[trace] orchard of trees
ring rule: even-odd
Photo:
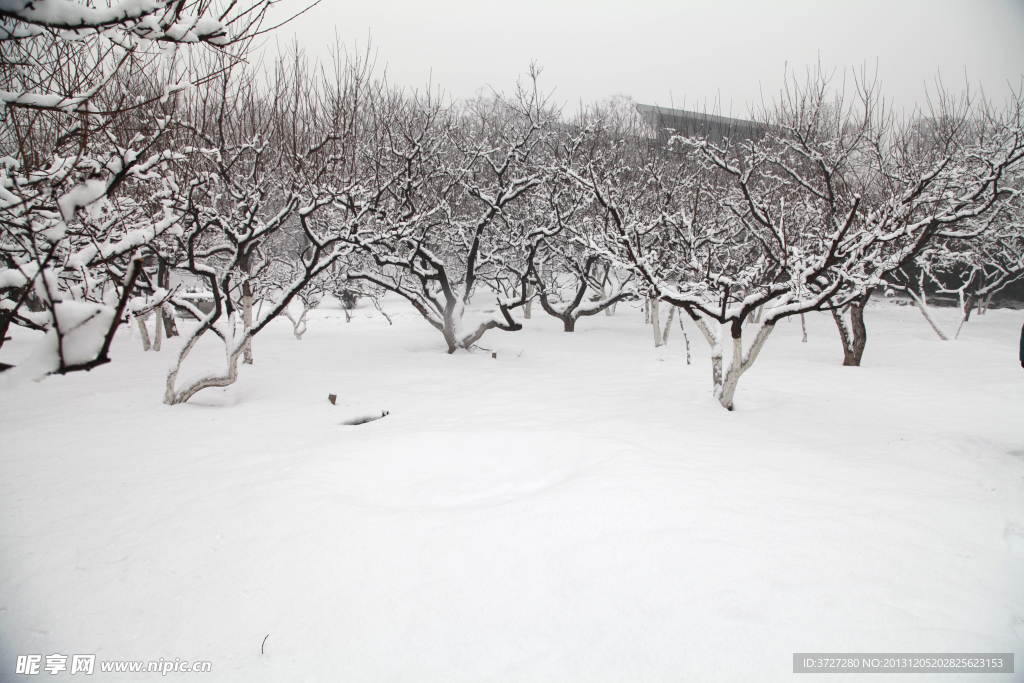
[[[252,40],[263,32],[269,0],[215,6],[204,0],[127,0],[96,10],[69,0],[0,0],[0,146],[0,346],[15,325],[45,333],[32,356],[8,372],[34,377],[87,370],[108,362],[111,340],[121,324],[155,324],[156,337],[183,336],[165,383],[165,403],[182,403],[203,389],[235,383],[240,366],[259,358],[255,339],[275,318],[289,316],[300,339],[308,310],[322,298],[401,296],[435,329],[448,353],[472,349],[485,334],[520,330],[538,308],[572,332],[581,317],[611,313],[622,300],[645,301],[659,344],[677,314],[693,322],[709,345],[714,396],[731,410],[741,374],[751,368],[779,320],[825,310],[837,321],[845,365],[859,365],[868,339],[863,310],[874,292],[913,298],[942,339],[956,337],[931,317],[927,299],[937,293],[957,298],[963,322],[1024,273],[1024,132],[1020,91],[999,105],[982,97],[944,92],[929,110],[900,118],[886,108],[877,86],[860,78],[853,93],[837,91],[820,71],[789,80],[777,101],[757,114],[757,135],[733,139],[671,136],[665,145],[628,102],[613,99],[566,117],[546,100],[536,69],[527,73],[516,92],[452,104],[437,93],[396,88],[374,75],[372,60],[336,51],[332,63],[311,65],[296,45],[269,68],[251,63]],[[225,349],[222,369],[180,384],[179,373],[200,338],[215,338]],[[494,301],[494,313],[480,320],[466,316],[470,299]]]

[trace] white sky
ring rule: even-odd
[[[501,2],[475,2],[468,0],[323,0],[319,5],[277,32],[276,39],[285,44],[295,36],[312,57],[325,57],[335,35],[350,48],[365,49],[369,37],[376,53],[378,74],[385,68],[391,84],[422,88],[431,80],[455,98],[471,97],[484,87],[509,92],[533,59],[543,68],[541,86],[569,109],[617,94],[625,94],[642,103],[711,110],[718,100],[722,113],[745,117],[750,106],[778,93],[787,66],[801,75],[819,61],[827,70],[838,69],[835,83],[840,83],[843,68],[877,70],[884,96],[900,110],[922,104],[938,73],[947,85],[960,90],[968,77],[972,87],[983,86],[988,97],[1001,101],[1024,77],[1024,0],[736,0],[618,1],[505,0]],[[285,0],[283,12],[303,7],[303,0]]]

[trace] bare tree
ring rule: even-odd
[[[527,200],[532,208],[529,222],[533,227],[521,238],[526,246],[526,261],[531,294],[535,292],[544,311],[562,321],[564,331],[573,333],[578,319],[610,310],[620,301],[636,298],[631,283],[632,273],[618,271],[609,260],[590,247],[596,215],[591,194],[559,172],[562,143],[549,155],[553,169],[546,175],[544,185]]]
[[[1012,283],[1024,277],[1024,226],[1016,222],[1006,222],[999,228],[991,227],[978,237],[965,240],[938,240],[915,257],[912,268],[906,266],[890,274],[890,284],[908,293],[932,328],[942,340],[957,339],[973,310]],[[948,333],[936,319],[928,303],[928,289],[939,295],[955,296],[960,319],[954,333]],[[1002,212],[994,212],[990,224],[1002,219]]]
[[[966,90],[957,97],[940,88],[938,103],[924,115],[920,113],[888,139],[879,139],[866,156],[877,180],[875,201],[868,218],[870,233],[857,247],[866,254],[861,268],[850,275],[865,292],[878,286],[908,291],[940,338],[949,338],[929,313],[924,285],[929,280],[943,293],[956,293],[961,307],[961,328],[979,299],[985,297],[1019,276],[1014,265],[1019,246],[1019,202],[1014,180],[1024,162],[1024,100],[1015,92],[1006,109],[998,112],[989,101],[972,98]]]
[[[443,335],[449,352],[472,348],[487,330],[496,328],[508,331],[522,329],[510,312],[528,301],[526,281],[509,282],[508,263],[521,257],[522,245],[508,239],[520,200],[543,182],[543,166],[534,162],[551,117],[537,90],[535,77],[529,87],[520,87],[514,100],[497,97],[473,101],[460,111],[443,107],[430,96],[406,100],[400,129],[387,137],[392,163],[406,174],[390,199],[392,210],[382,213],[375,232],[359,240],[360,248],[373,258],[375,268],[350,272],[350,278],[367,280],[408,300],[425,319]],[[488,314],[468,329],[463,319],[472,296],[482,287],[495,292],[498,315]],[[512,298],[499,295],[504,291],[514,291]]]
[[[573,332],[577,321],[582,317],[595,315],[612,307],[621,301],[633,298],[635,294],[628,288],[629,274],[620,279],[613,276],[611,265],[596,254],[582,254],[570,244],[558,244],[553,247],[545,244],[555,255],[548,261],[549,267],[536,277],[538,298],[545,312],[562,321],[565,332]]]
[[[353,250],[353,235],[375,216],[377,200],[388,188],[379,184],[373,160],[379,151],[375,139],[363,135],[377,103],[368,87],[369,65],[358,61],[343,66],[334,80],[315,87],[311,71],[299,56],[280,60],[269,88],[257,88],[251,72],[227,70],[218,88],[193,101],[193,134],[203,146],[182,201],[182,233],[178,239],[184,259],[176,266],[204,282],[212,295],[213,309],[205,315],[184,296],[174,296],[174,304],[192,312],[200,323],[188,334],[166,381],[165,403],[180,404],[204,388],[231,385],[237,378],[237,364],[254,337],[290,304],[293,298]],[[258,318],[251,318],[252,278],[259,277],[272,255],[267,248],[290,225],[300,230],[305,246],[292,271],[293,278],[263,310]],[[225,367],[177,387],[179,370],[193,347],[209,331],[224,344]],[[333,209],[332,217],[322,216]]]
[[[840,212],[827,198],[828,169],[809,164],[770,120],[765,121],[759,138],[716,143],[704,138],[677,138],[669,154],[637,142],[632,160],[615,161],[616,152],[578,163],[567,171],[580,185],[589,189],[601,210],[599,246],[610,260],[634,271],[648,296],[681,308],[694,321],[711,347],[714,394],[724,407],[731,409],[739,377],[751,367],[778,320],[788,316],[826,308],[854,294],[844,274],[862,257],[847,246],[864,228],[856,195]],[[803,113],[788,111],[785,104],[774,115],[775,121]],[[756,323],[744,324],[757,311],[762,311]],[[732,340],[730,354],[725,352],[727,338]],[[577,146],[586,147],[585,134]]]
[[[0,128],[0,153],[5,158],[0,179],[0,346],[12,324],[48,332],[26,374],[87,370],[109,361],[107,352],[135,283],[145,273],[133,262],[135,251],[177,227],[172,203],[174,166],[182,156],[166,146],[166,138],[176,127],[175,93],[192,84],[201,84],[210,74],[190,66],[195,50],[176,48],[197,43],[239,57],[259,30],[270,0],[231,4],[218,13],[204,0],[180,2],[121,2],[103,8],[66,0],[48,0],[44,3],[14,2],[0,5],[0,100],[3,104],[4,127]]]

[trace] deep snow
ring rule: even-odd
[[[863,368],[845,368],[835,326],[826,314],[808,315],[809,343],[801,344],[799,320],[781,323],[740,385],[732,414],[713,400],[707,344],[690,324],[693,365],[687,366],[678,326],[668,346],[657,350],[638,310],[620,304],[617,315],[582,319],[573,334],[538,309],[521,333],[488,332],[480,343],[491,351],[446,355],[442,337],[405,305],[388,300],[394,327],[366,306],[347,324],[341,310],[314,310],[302,342],[292,338],[288,320],[276,321],[254,341],[255,366],[242,366],[236,386],[203,391],[184,406],[162,406],[164,374],[178,340],[147,354],[124,327],[112,347],[114,363],[88,372],[0,389],[0,680],[12,679],[17,654],[96,653],[99,660],[211,660],[207,681],[791,681],[793,652],[1015,652],[1018,672],[1024,671],[1024,375],[1016,357],[1023,312],[997,310],[972,318],[957,342],[940,342],[916,309],[878,303],[867,309],[868,345]],[[25,357],[38,336],[20,331],[0,352],[5,363]],[[940,680],[1024,681],[1019,674],[934,677]],[[198,347],[189,362],[218,362],[216,344]],[[157,674],[97,674],[88,680],[146,680]],[[801,675],[799,681],[864,680],[864,675]],[[383,410],[388,417],[354,427],[342,422]],[[885,681],[930,679],[928,675],[886,675]]]

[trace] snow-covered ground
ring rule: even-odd
[[[491,352],[445,354],[442,336],[399,302],[387,301],[395,326],[367,307],[347,324],[340,310],[315,311],[302,342],[292,339],[287,320],[277,321],[254,341],[255,366],[243,366],[236,386],[201,392],[185,406],[162,406],[164,374],[177,340],[150,354],[123,329],[113,347],[114,363],[93,371],[0,389],[0,680],[12,680],[16,655],[96,653],[98,660],[210,660],[213,671],[199,678],[220,681],[789,681],[794,652],[1015,652],[1017,674],[885,676],[885,680],[1024,680],[1024,373],[1016,357],[1023,312],[997,310],[972,318],[957,342],[940,342],[916,309],[880,304],[869,307],[865,367],[845,369],[831,317],[808,315],[809,343],[801,344],[799,321],[782,323],[740,385],[732,414],[712,400],[707,344],[690,325],[693,364],[688,367],[678,326],[668,346],[657,350],[638,310],[620,305],[617,316],[582,319],[574,334],[540,311],[519,333],[489,332],[480,343]],[[19,331],[0,356],[10,363],[26,355],[34,336]],[[100,674],[86,680],[150,680],[157,674]],[[798,680],[865,680],[863,675],[804,675]],[[344,421],[384,410],[388,417],[354,427]],[[189,361],[217,362],[215,343]]]

